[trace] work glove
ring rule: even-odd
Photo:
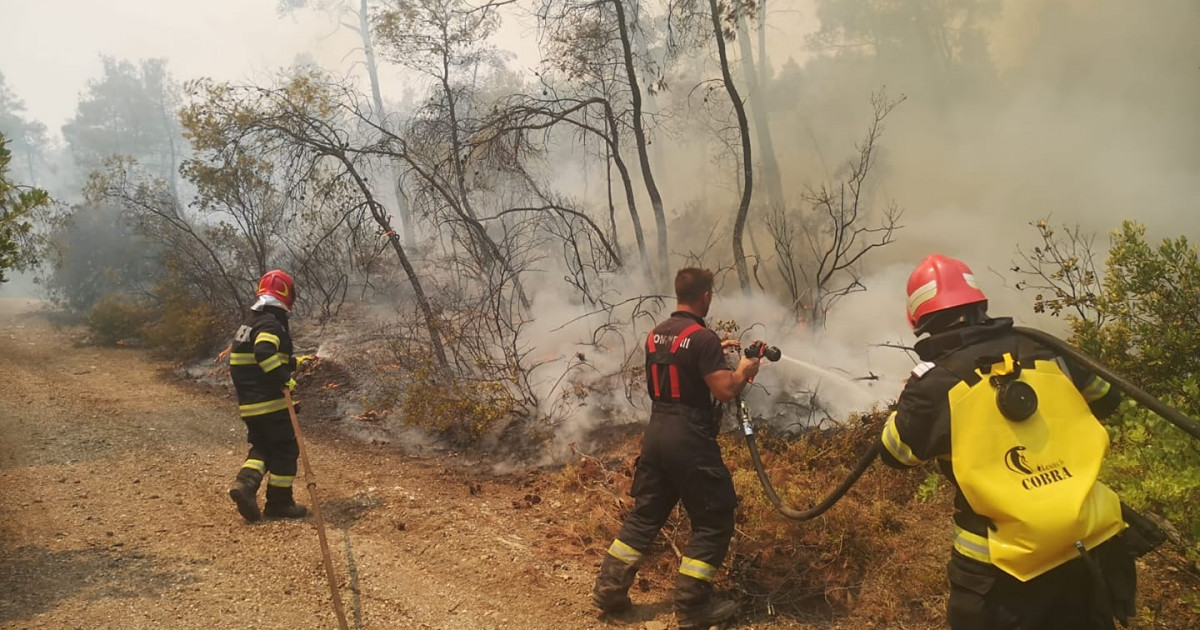
[[[290,392],[294,391],[297,384],[295,378],[290,378],[284,385],[287,389]]]
[[[295,357],[296,367],[297,371],[302,371],[311,366],[316,360],[316,355],[298,355]]]

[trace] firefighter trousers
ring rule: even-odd
[[[992,565],[979,562],[953,552],[948,565],[950,592],[948,603],[948,620],[951,630],[1110,630],[1114,628],[1114,605],[1127,600],[1131,609],[1136,577],[1132,554],[1128,554],[1119,535],[1088,552],[1097,562],[1095,569],[1089,568],[1089,559],[1077,558],[1024,583]],[[1097,572],[1103,572],[1105,577],[1098,577]]]
[[[247,428],[247,440],[251,446],[246,460],[258,460],[264,462],[266,470],[273,476],[286,480],[286,486],[290,486],[297,472],[297,462],[299,455],[299,447],[287,409],[266,414],[243,418]]]
[[[734,531],[734,516],[737,499],[729,470],[724,464],[716,439],[716,422],[711,415],[681,405],[655,403],[643,441],[642,451],[637,461],[631,492],[636,504],[623,524],[617,539],[640,555],[648,549],[677,503],[682,502],[691,522],[691,534],[684,552],[685,562],[689,559],[700,561],[702,570],[714,572],[724,560]],[[711,575],[696,575],[701,579],[711,582]]]

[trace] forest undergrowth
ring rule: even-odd
[[[844,498],[823,514],[807,522],[792,521],[777,513],[765,496],[740,432],[728,432],[718,438],[739,495],[736,531],[718,586],[737,594],[751,619],[785,616],[811,622],[846,623],[863,628],[943,627],[947,589],[945,573],[952,533],[953,492],[931,463],[909,471],[896,471],[875,462]],[[629,494],[640,438],[632,436],[605,453],[576,453],[555,477],[561,491],[583,499],[567,504],[558,535],[575,553],[601,558],[634,503]],[[842,429],[806,432],[792,441],[759,433],[764,467],[784,504],[800,511],[816,504],[843,480],[880,432],[886,412],[856,418]],[[1179,545],[1171,542],[1139,561],[1139,613],[1132,628],[1200,628],[1200,574]],[[663,529],[635,583],[634,593],[672,584],[689,530],[686,514],[678,507]]]

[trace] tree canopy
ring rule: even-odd
[[[0,282],[7,281],[6,272],[10,270],[25,270],[36,261],[36,253],[32,237],[33,217],[38,210],[49,207],[50,201],[48,193],[40,189],[21,185],[10,179],[9,171],[12,155],[4,134],[0,132]]]

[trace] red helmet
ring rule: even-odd
[[[295,299],[295,291],[292,277],[284,271],[278,270],[272,270],[263,275],[258,282],[256,297],[268,295],[278,299],[290,311]]]
[[[986,297],[979,288],[970,269],[961,261],[937,254],[933,254],[925,258],[910,275],[907,285],[907,315],[910,326],[915,330],[921,318],[932,313],[960,306],[987,301]]]

